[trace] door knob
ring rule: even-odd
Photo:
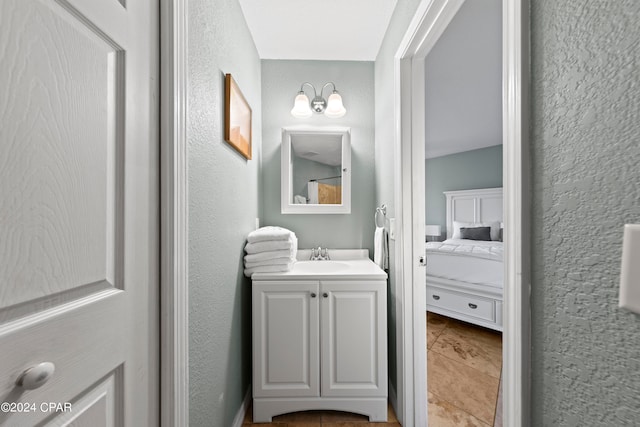
[[[26,369],[19,377],[16,381],[16,385],[24,389],[29,390],[37,389],[46,383],[52,376],[55,370],[55,365],[50,362],[43,362]]]

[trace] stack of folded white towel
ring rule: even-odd
[[[281,227],[267,226],[258,229],[250,233],[247,238],[248,242],[245,247],[246,254],[244,260],[245,268],[244,273],[248,278],[254,273],[281,272],[290,271],[296,261],[297,249],[297,238],[294,232]]]

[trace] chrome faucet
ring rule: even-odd
[[[330,260],[329,251],[328,253],[328,248],[321,248],[320,245],[317,249],[312,247],[311,251],[311,255],[310,260]]]

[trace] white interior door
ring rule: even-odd
[[[7,402],[0,412],[0,425],[32,425],[145,426],[158,424],[158,196],[157,65],[158,55],[157,2],[147,0],[1,0],[0,11],[0,402]],[[55,364],[54,374],[37,373],[32,391],[15,384],[23,371],[44,361]]]

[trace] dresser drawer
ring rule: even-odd
[[[438,288],[427,287],[427,304],[458,312],[465,315],[493,322],[495,321],[495,301],[491,299],[476,296],[459,292],[445,290]]]

